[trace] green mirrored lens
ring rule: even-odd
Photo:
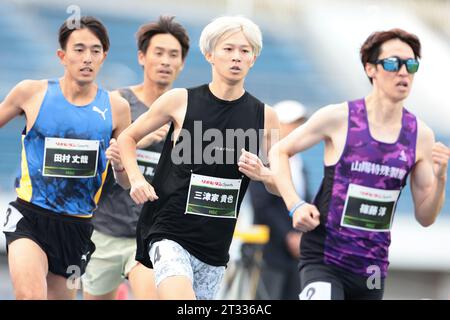
[[[414,73],[418,71],[419,66],[419,62],[417,60],[411,59],[406,61],[406,67],[408,72],[410,73]]]

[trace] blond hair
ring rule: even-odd
[[[252,47],[254,55],[258,57],[262,49],[262,36],[260,28],[253,22],[249,19],[242,16],[224,16],[215,19],[204,28],[200,36],[199,45],[201,51],[204,56],[207,53],[212,53],[215,47],[224,35],[242,31]]]

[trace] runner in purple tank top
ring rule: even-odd
[[[372,33],[361,47],[361,60],[365,71],[373,87],[372,92],[364,98],[325,107],[316,112],[307,122],[273,147],[270,156],[271,170],[275,173],[264,180],[273,180],[293,218],[293,226],[304,232],[301,243],[300,274],[302,291],[299,299],[381,299],[388,267],[388,250],[390,243],[390,231],[397,201],[409,175],[416,219],[423,226],[429,226],[434,222],[439,213],[445,198],[446,175],[450,150],[441,143],[435,143],[434,134],[429,127],[404,108],[403,104],[410,92],[415,73],[419,68],[420,42],[416,36],[399,29]],[[304,203],[296,193],[291,179],[288,162],[289,157],[322,141],[325,143],[324,160],[324,176],[322,184],[313,204]]]

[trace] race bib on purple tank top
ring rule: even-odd
[[[341,226],[357,229],[378,232],[385,232],[391,229],[393,215],[400,192],[399,190],[386,190],[366,187],[354,184],[350,184],[348,189],[341,222]]]

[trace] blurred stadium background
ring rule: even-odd
[[[246,81],[246,89],[269,105],[285,99],[296,99],[306,105],[311,113],[320,107],[328,104],[361,97],[369,93],[370,87],[359,61],[359,47],[371,32],[396,27],[403,28],[418,35],[423,44],[423,56],[420,69],[416,77],[413,92],[405,105],[434,129],[438,139],[450,145],[450,105],[447,76],[450,72],[450,0],[370,1],[343,0],[339,1],[325,0],[190,0],[186,1],[164,0],[91,1],[87,0],[0,0],[0,101],[20,80],[61,77],[63,70],[56,59],[57,33],[60,24],[72,14],[66,10],[71,5],[79,6],[82,15],[94,15],[100,18],[108,28],[111,40],[111,49],[97,82],[108,90],[137,83],[142,79],[141,69],[136,60],[135,32],[142,23],[155,19],[161,14],[174,15],[187,29],[191,38],[191,50],[186,60],[185,68],[174,87],[191,87],[210,80],[210,67],[201,54],[197,44],[201,30],[212,18],[227,14],[242,14],[253,19],[263,30],[264,46],[261,55]],[[450,299],[450,205],[447,201],[437,222],[429,228],[422,228],[414,219],[411,196],[408,188],[403,193],[397,210],[392,235],[390,276],[386,284],[385,299]],[[13,186],[14,178],[19,167],[20,133],[24,125],[23,119],[17,119],[0,129],[0,222],[9,202],[15,198]],[[322,146],[318,146],[304,154],[313,192],[317,191],[322,175]],[[0,234],[0,299],[13,299],[4,248],[4,236]],[[241,211],[240,228],[251,224],[252,212],[248,204],[244,204]],[[233,255],[233,259],[239,259],[239,254]]]

